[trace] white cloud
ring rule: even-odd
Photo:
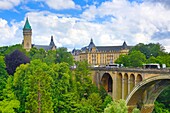
[[[140,4],[135,2],[131,3],[126,0],[111,0],[113,1],[108,1],[104,2],[99,6],[97,7],[94,5],[91,6],[86,10],[82,13],[81,17],[89,21],[97,21],[99,17],[100,18],[104,20],[103,25],[105,23],[106,28],[105,30],[109,29],[111,32],[106,33],[109,34],[113,36],[115,40],[124,40],[131,44],[136,45],[134,44],[140,43],[144,43],[157,42],[151,37],[156,33],[154,32],[165,31],[170,31],[170,10],[165,7],[161,4],[160,3],[154,4],[151,2],[144,2]],[[109,22],[107,18],[111,18]],[[168,51],[170,51],[167,47]],[[161,37],[160,40],[162,40]]]
[[[21,38],[21,34],[23,33],[18,32],[19,28],[20,25],[16,23],[12,22],[11,21],[11,26],[9,26],[7,21],[1,18],[0,19],[0,39],[1,37],[0,45],[4,46],[9,45],[13,45],[17,43],[21,43],[22,42]]]
[[[170,29],[170,10],[167,10],[164,6],[160,4],[154,5],[148,2],[145,2],[141,4],[138,4],[134,2],[132,4],[125,0],[115,0],[103,2],[100,6],[96,7],[95,5],[89,6],[89,8],[83,12],[80,18],[76,18],[69,15],[65,15],[52,13],[47,11],[34,12],[30,12],[25,15],[25,17],[29,17],[30,25],[32,26],[33,38],[33,43],[38,45],[42,44],[43,45],[48,45],[50,42],[50,38],[52,34],[54,37],[55,44],[59,47],[63,46],[68,48],[70,50],[74,48],[80,48],[89,44],[91,38],[93,38],[94,43],[98,46],[112,45],[122,45],[125,40],[128,45],[135,45],[139,43],[155,43],[159,42],[161,44],[166,47],[167,51],[170,51],[170,47],[168,43],[170,40],[166,37],[163,36],[154,38],[153,35],[156,34],[166,33],[167,34]],[[0,29],[2,29],[0,32],[0,37],[2,37],[0,44],[2,45],[7,44],[9,45],[9,40],[14,40],[10,44],[21,43],[22,39],[23,39],[22,34],[22,28],[25,22],[23,21],[19,23],[11,22],[13,26],[9,26],[6,20],[0,19]],[[101,18],[102,21],[99,22],[96,18]]]
[[[52,34],[54,37],[55,44],[59,47],[63,46],[68,48],[70,50],[74,48],[80,48],[89,44],[91,38],[93,38],[96,45],[114,45],[123,44],[123,41],[120,40],[116,41],[116,37],[115,36],[109,34],[114,34],[114,31],[111,31],[107,24],[94,23],[86,21],[86,20],[78,18],[70,17],[60,17],[56,14],[45,11],[41,11],[43,12],[30,12],[26,14],[26,17],[29,17],[29,21],[31,26],[32,26],[33,38],[33,43],[37,45],[48,45],[50,42],[50,38]],[[23,27],[24,25],[24,21],[22,21],[21,23]],[[20,33],[22,33],[22,29],[20,29]]]
[[[0,0],[0,9],[6,10],[7,9],[11,9],[16,6],[20,4],[21,2],[21,0]]]
[[[162,4],[166,7],[169,8],[170,6],[170,0],[145,0],[145,2],[150,2],[158,4],[158,3]]]
[[[44,0],[44,1],[50,8],[58,10],[63,9],[80,9],[80,6],[75,4],[73,0]]]

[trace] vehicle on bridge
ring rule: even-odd
[[[144,64],[143,67],[145,69],[159,69],[163,68],[163,69],[167,67],[165,66],[167,65],[163,64],[162,65],[155,63],[156,64],[153,63],[149,64]]]
[[[106,65],[106,68],[118,68],[123,67],[123,64],[110,64]]]

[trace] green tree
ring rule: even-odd
[[[165,107],[165,105],[156,101],[155,103],[155,107],[154,108],[153,113],[170,113]]]
[[[49,50],[48,52],[47,50],[46,56],[43,60],[43,62],[47,63],[49,65],[56,62],[57,56],[56,58],[57,54],[56,56],[56,50]]]
[[[120,55],[119,57],[115,62],[115,63],[122,64],[126,67],[130,66],[129,57],[128,55]]]
[[[170,98],[168,98],[170,94],[170,87],[167,87],[158,97],[156,101],[158,101],[154,103],[158,105],[155,105],[156,108],[156,106],[159,107],[159,105],[163,104],[163,107],[161,108],[165,108],[169,110],[170,112]]]
[[[80,97],[81,98],[85,97],[86,98],[89,96],[91,96],[89,95],[97,90],[94,91],[93,87],[94,85],[92,84],[92,80],[90,76],[90,71],[89,66],[87,62],[88,61],[81,61],[83,62],[78,62],[76,63],[77,67],[75,70],[75,74],[74,77],[75,75],[76,84],[78,92],[78,94]]]
[[[99,93],[101,97],[103,102],[104,102],[106,98],[108,95],[107,91],[105,90],[103,86],[100,86],[99,91]]]
[[[158,59],[153,56],[151,56],[151,57],[147,59],[147,63],[159,63],[159,61],[157,60]]]
[[[118,101],[113,101],[109,104],[107,106],[104,110],[104,113],[128,113],[128,110],[126,105],[125,100],[116,100]]]
[[[15,93],[18,99],[21,103],[21,107],[19,108],[18,112],[40,112],[44,113],[48,112],[49,113],[53,112],[53,108],[52,96],[51,91],[52,93],[52,86],[53,80],[50,74],[49,74],[51,71],[50,65],[49,67],[46,63],[44,63],[40,60],[32,60],[30,64],[26,64],[26,65],[23,64],[18,67],[15,74],[14,75],[14,83]]]
[[[5,87],[7,79],[8,75],[7,77],[7,72],[5,68],[6,68],[4,58],[3,56],[0,56],[0,102],[2,100],[2,96],[3,90]]]
[[[73,65],[73,55],[72,57],[71,53],[67,52],[67,48],[61,47],[56,50],[57,55],[56,53],[57,57],[56,62],[59,63],[63,62],[67,62],[69,65],[69,66]]]
[[[134,51],[136,50],[132,51],[129,55],[122,55],[114,62],[121,64],[122,64],[126,67],[142,67],[143,64],[146,63],[146,58],[144,54],[139,51]]]
[[[95,111],[94,107],[88,103],[88,100],[84,98],[81,98],[83,99],[79,102],[81,103],[79,104],[77,109],[75,113],[97,113],[97,111]]]
[[[170,55],[164,55],[156,57],[157,61],[157,63],[162,64],[166,64],[167,67],[170,67]]]
[[[50,67],[45,63],[43,63],[39,60],[35,60],[31,62],[29,68],[30,73],[27,73],[28,79],[28,90],[27,88],[28,93],[26,105],[26,112],[31,112],[31,113],[35,112],[42,113],[52,113],[53,111],[52,105],[53,106],[51,95],[51,87],[53,80],[51,76],[49,74]]]
[[[88,98],[87,103],[88,101],[89,105],[93,106],[95,111],[98,112],[102,112],[102,100],[99,94],[97,93],[92,93]]]
[[[68,103],[70,99],[73,99],[74,102],[75,98],[74,100],[75,96],[74,93],[67,94],[69,93],[70,83],[70,79],[71,79],[69,74],[70,72],[69,67],[67,63],[63,62],[64,63],[57,64],[53,64],[49,67],[51,67],[50,75],[52,76],[54,83],[53,81],[52,90],[52,96],[54,105],[53,108],[54,106],[54,111],[55,113],[62,112],[70,112],[68,111],[72,108],[69,106],[67,106]]]
[[[76,113],[101,113],[103,111],[102,108],[102,100],[99,94],[100,93],[93,93],[87,98],[89,99],[82,98],[76,111]]]
[[[130,52],[131,53],[133,51],[139,51],[144,54],[145,54],[145,55],[147,59],[151,57],[152,56],[156,57],[160,55],[165,54],[164,50],[165,50],[163,46],[158,43],[156,44],[152,43],[146,44],[140,43],[138,44],[131,49]]]
[[[20,44],[15,44],[17,45],[7,46],[0,47],[0,54],[4,56],[10,54],[16,50],[18,50],[24,53],[25,54],[26,54],[26,50],[22,48],[24,47]]]
[[[105,98],[103,103],[102,104],[102,108],[104,111],[104,108],[107,108],[105,107],[113,101],[111,96],[109,95],[107,95],[106,98]]]
[[[10,54],[5,56],[5,58],[6,68],[9,75],[13,75],[14,74],[17,67],[21,64],[25,64],[30,62],[30,59],[23,53],[18,50],[16,50]]]
[[[46,56],[46,51],[43,49],[42,48],[38,49],[34,47],[32,48],[31,49],[28,54],[28,55],[31,60],[40,59],[43,61],[43,60]]]
[[[5,52],[8,48],[8,46],[2,46],[4,47],[0,47],[0,54],[1,56],[5,56]]]
[[[132,51],[129,56],[129,58],[130,66],[135,67],[142,67],[142,66],[146,61],[145,55],[139,51]]]
[[[132,112],[133,113],[140,113],[140,110],[136,108],[134,108]]]
[[[15,109],[19,108],[20,104],[20,103],[16,98],[13,92],[12,85],[13,87],[13,81],[12,77],[9,77],[7,81],[7,83],[5,89],[3,89],[3,99],[4,100],[0,101],[0,112],[3,113],[15,113]]]
[[[79,104],[79,100],[77,96],[74,92],[68,92],[66,93],[61,95],[59,99],[58,97],[58,102],[59,102],[57,106],[58,108],[56,109],[58,109],[57,113],[59,112],[63,113],[64,112],[69,113],[67,112],[71,113],[75,113],[77,110],[78,106],[81,106]]]
[[[18,109],[17,110],[18,113],[22,113],[25,112],[25,107],[26,97],[28,94],[27,90],[27,86],[26,86],[28,78],[27,73],[28,72],[30,71],[28,69],[30,64],[21,64],[16,70],[16,71],[14,75],[14,83],[13,81],[14,88],[14,92],[16,96],[17,100],[21,101],[20,102],[20,108]]]
[[[40,60],[48,64],[55,63],[59,63],[66,62],[70,65],[69,66],[73,65],[73,56],[66,50],[68,49],[63,47],[59,48],[55,49],[57,50],[53,50],[45,51],[45,50],[41,48],[42,49],[38,49],[34,47],[29,51],[28,55],[31,60],[38,59],[42,59]]]
[[[29,58],[32,60],[39,59],[44,62],[48,64],[49,65],[53,63],[56,63],[57,55],[56,54],[56,50],[52,50],[46,51],[43,49],[38,49],[34,47],[32,48],[31,49],[28,53]]]

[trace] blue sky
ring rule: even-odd
[[[51,35],[53,35],[55,43],[58,47],[67,47],[70,51],[74,48],[80,48],[89,44],[91,38],[93,38],[95,45],[101,46],[110,45],[121,45],[125,40],[128,45],[135,45],[139,43],[160,43],[165,47],[166,51],[170,52],[170,46],[168,42],[170,41],[170,0],[0,0],[0,46],[11,45],[17,44],[22,42],[23,38],[22,31],[25,21],[26,17],[28,17],[33,30],[32,43],[40,45],[49,45]]]

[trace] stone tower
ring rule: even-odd
[[[27,17],[23,30],[23,38],[24,36],[23,42],[23,46],[25,50],[26,48],[26,51],[30,51],[30,50],[32,46],[32,30],[28,20],[28,19]]]

